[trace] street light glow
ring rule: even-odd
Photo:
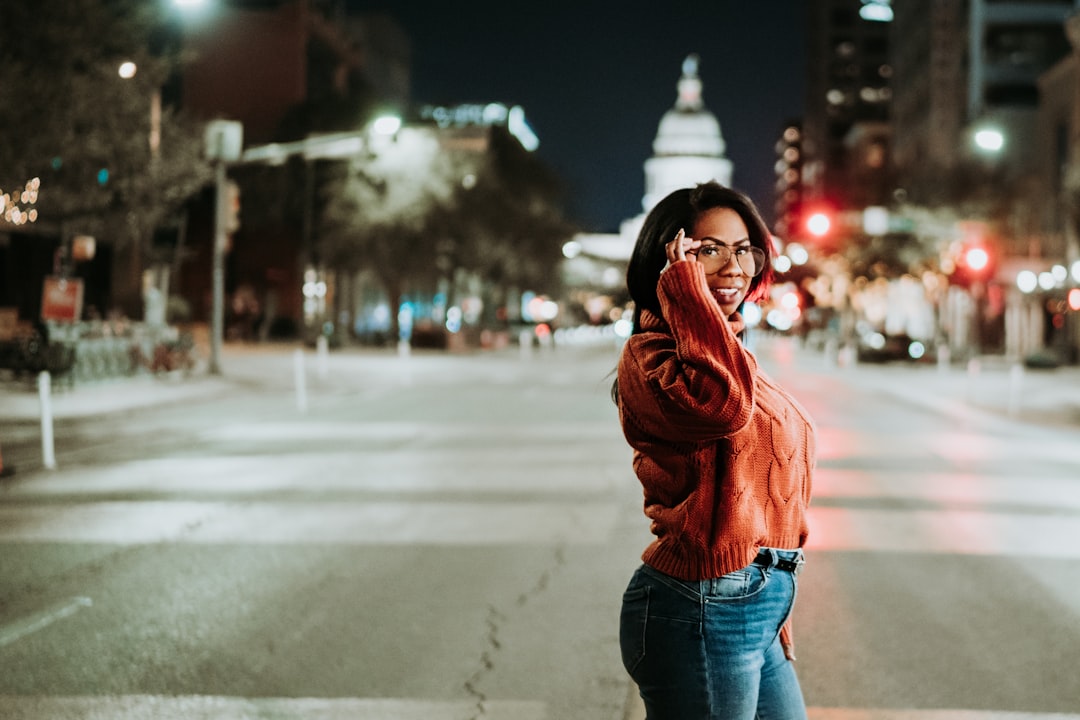
[[[999,152],[1004,147],[1004,136],[1000,130],[989,128],[984,128],[976,132],[974,136],[974,140],[977,147],[986,152]]]
[[[372,129],[376,134],[388,136],[393,135],[398,132],[401,126],[401,120],[398,116],[385,115],[375,119],[372,125]]]
[[[1032,271],[1028,270],[1024,270],[1018,273],[1016,281],[1018,289],[1025,294],[1033,292],[1038,287],[1038,276]]]
[[[121,63],[118,69],[118,75],[124,79],[129,79],[135,76],[137,70],[137,66],[134,62],[126,61]]]

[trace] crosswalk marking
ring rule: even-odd
[[[110,502],[0,506],[0,542],[85,542],[127,545],[157,542],[252,544],[305,544],[322,543],[368,545],[407,544],[478,545],[571,543],[576,544],[605,543],[614,528],[617,508],[610,502],[306,502],[302,501],[257,503],[168,501]]]
[[[1022,474],[1000,477],[952,472],[873,471],[822,468],[815,472],[813,490],[814,500],[861,499],[905,499],[972,507],[989,505],[1039,509],[1053,508],[1059,511],[1080,511],[1080,493],[1076,492],[1078,485],[1076,476],[1053,476],[1042,474],[1026,476]]]
[[[1080,515],[1063,516],[960,510],[890,510],[811,507],[808,520],[810,531],[807,549],[825,551],[904,552],[1010,556],[1080,558],[1080,548],[1074,540],[1080,536]]]
[[[246,698],[215,696],[120,695],[59,697],[0,696],[0,717],[10,720],[141,720],[150,717],[159,720],[258,720],[269,717],[281,720],[470,720],[481,717],[487,720],[549,720],[546,703],[523,700],[489,700],[482,703],[466,700],[445,701],[395,698]],[[808,720],[1080,720],[1080,714],[1020,712],[956,709],[910,709],[809,707]],[[638,705],[627,709],[626,720],[644,718],[644,709]]]
[[[286,462],[274,454],[205,456],[194,458],[162,458],[113,463],[106,467],[72,466],[35,477],[33,483],[7,489],[5,497],[33,499],[69,494],[81,497],[122,493],[158,494],[197,493],[204,495],[247,494],[262,496],[281,490],[314,494],[325,491],[414,493],[419,492],[462,493],[474,492],[523,493],[583,494],[611,489],[617,483],[634,483],[628,464],[596,457],[595,449],[560,451],[557,458],[546,448],[505,449],[494,448],[482,456],[463,459],[460,452],[438,449],[415,453],[373,453],[358,463],[357,452],[313,452],[289,453]]]
[[[479,703],[469,700],[449,701],[385,698],[249,698],[205,696],[113,695],[64,697],[0,696],[0,717],[10,720],[160,720],[260,720],[273,717],[277,720],[470,720],[481,717],[485,720],[548,720],[546,705],[540,701],[494,700]]]
[[[1080,720],[1080,714],[1019,712],[980,710],[950,709],[886,709],[826,708],[808,708],[808,720]]]

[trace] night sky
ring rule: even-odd
[[[623,219],[639,214],[644,187],[643,163],[652,153],[652,143],[663,114],[674,105],[683,60],[689,53],[697,53],[705,106],[717,116],[734,170],[731,184],[749,193],[771,219],[774,145],[786,120],[802,117],[804,79],[803,0],[626,1],[622,2],[465,2],[350,0],[350,7],[359,12],[380,11],[394,16],[412,40],[412,100],[416,105],[501,102],[521,105],[541,144],[537,152],[569,184],[569,214],[589,231],[615,232]]]

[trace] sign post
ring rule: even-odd
[[[207,157],[215,162],[215,203],[212,278],[211,350],[208,372],[217,375],[221,374],[220,362],[224,330],[224,259],[227,243],[230,198],[226,172],[226,164],[240,159],[242,152],[242,123],[234,121],[216,120],[209,123],[205,136]]]

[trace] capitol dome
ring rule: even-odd
[[[646,186],[642,204],[646,213],[665,196],[674,190],[712,180],[727,186],[731,185],[732,163],[724,155],[726,147],[717,117],[705,107],[702,98],[702,83],[698,76],[698,57],[692,54],[683,63],[676,104],[662,116],[653,145],[653,156],[645,162]]]

